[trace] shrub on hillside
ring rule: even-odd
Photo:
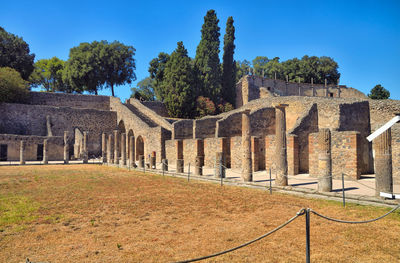
[[[199,96],[196,101],[196,114],[198,118],[200,118],[209,115],[213,115],[216,113],[216,109],[215,105],[211,99],[207,97]]]
[[[22,79],[20,73],[13,69],[8,67],[2,67],[0,70],[0,103],[4,102],[13,103],[23,103],[27,101],[29,96],[29,87],[28,82]]]

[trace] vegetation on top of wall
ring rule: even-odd
[[[23,79],[22,78],[19,72],[12,68],[6,67],[0,67],[0,102],[15,103],[24,103],[28,100],[29,96],[29,87],[28,82]]]
[[[382,86],[379,84],[372,89],[371,90],[369,95],[368,93],[368,97],[372,99],[389,99],[390,95],[390,92]]]

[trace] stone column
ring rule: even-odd
[[[89,132],[85,131],[83,133],[83,163],[88,163],[88,149],[87,145],[88,137],[88,133]]]
[[[203,175],[203,169],[202,165],[203,159],[202,161],[203,157],[201,156],[196,156],[195,163],[195,175]]]
[[[225,170],[223,166],[224,163],[223,158],[223,152],[217,152],[216,155],[216,161],[215,174],[217,178],[225,178]]]
[[[280,104],[275,106],[275,124],[276,128],[275,139],[275,154],[276,162],[275,160],[276,168],[276,175],[275,184],[278,186],[288,186],[288,176],[287,178],[288,172],[287,158],[286,139],[286,124],[285,107],[289,105],[285,104]]]
[[[47,136],[54,136],[52,135],[51,124],[51,119],[49,115],[47,115],[46,118],[46,124],[47,132]]]
[[[43,164],[48,164],[48,140],[46,139],[44,139],[43,146]]]
[[[391,130],[390,128],[375,139],[375,182],[376,196],[380,196],[380,192],[391,193],[393,192],[392,164],[391,136]]]
[[[145,164],[145,162],[144,155],[139,155],[139,168],[144,168]]]
[[[112,144],[112,134],[110,134],[108,135],[107,146],[107,163],[110,164],[112,163],[112,148],[111,150]]]
[[[106,135],[103,131],[102,136],[102,163],[106,163]]]
[[[64,164],[68,164],[69,162],[69,150],[68,137],[69,133],[68,131],[64,131]]]
[[[121,164],[122,166],[126,165],[126,140],[125,142],[126,137],[125,133],[122,133],[121,136],[121,147],[120,145],[121,151]]]
[[[176,143],[177,159],[176,163],[176,167],[177,173],[182,173],[184,172],[184,168],[183,151],[183,141],[181,140],[177,140]]]
[[[24,165],[25,163],[25,154],[26,142],[22,140],[21,142],[20,140],[20,165]]]
[[[318,160],[318,191],[323,192],[332,192],[332,170],[331,147],[331,134],[329,128],[320,129],[318,136],[318,145],[319,149]]]
[[[130,136],[129,141],[129,163],[130,167],[134,167],[136,166],[134,157],[135,159],[134,143],[134,136]]]
[[[118,156],[119,158],[118,151],[118,130],[114,130],[114,164],[119,164],[119,160]]]
[[[155,169],[156,167],[156,153],[157,152],[153,151],[151,156],[150,159],[150,169]]]
[[[245,110],[242,114],[242,168],[242,177],[245,182],[248,182],[253,180],[252,175],[252,170],[251,151],[251,147],[250,124],[250,120],[249,116],[250,110]]]

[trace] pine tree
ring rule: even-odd
[[[166,92],[164,102],[171,117],[189,118],[193,116],[195,101],[195,94],[192,86],[194,83],[194,76],[190,58],[188,57],[187,52],[182,42],[178,42],[176,50],[171,54],[164,71],[163,90]]]
[[[198,78],[200,82],[199,93],[198,95],[202,95],[211,99],[215,102],[217,101],[221,94],[221,71],[219,57],[219,48],[220,42],[219,37],[220,35],[218,23],[219,21],[214,10],[209,10],[204,18],[204,23],[201,30],[202,36],[196,51],[195,64],[196,69],[199,73]]]
[[[223,69],[222,76],[222,96],[224,100],[234,105],[236,97],[235,87],[236,79],[236,63],[233,58],[235,46],[234,43],[235,38],[234,33],[235,35],[235,29],[233,23],[234,21],[232,17],[229,17],[227,21],[226,28],[226,32],[224,38],[224,49],[222,71]]]

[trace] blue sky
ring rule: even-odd
[[[36,53],[36,60],[56,56],[67,61],[70,48],[78,45],[82,42],[90,42],[96,40],[118,41],[136,47],[136,73],[138,81],[148,76],[149,61],[161,52],[173,52],[178,41],[183,41],[191,57],[195,57],[195,52],[201,36],[200,32],[204,16],[209,9],[216,10],[221,30],[221,51],[226,21],[229,16],[233,16],[236,29],[236,41],[235,60],[251,60],[258,56],[279,57],[284,60],[305,55],[328,56],[332,57],[338,62],[341,75],[341,83],[368,93],[377,84],[381,84],[391,92],[391,98],[400,99],[399,77],[400,73],[400,1],[306,1],[172,1],[42,1],[2,1],[0,9],[0,26],[4,27],[7,31],[20,36],[30,45],[31,52]],[[116,87],[116,95],[124,99],[131,95],[130,87],[135,86],[136,82],[130,85]],[[110,95],[110,90],[104,90],[101,94]]]

